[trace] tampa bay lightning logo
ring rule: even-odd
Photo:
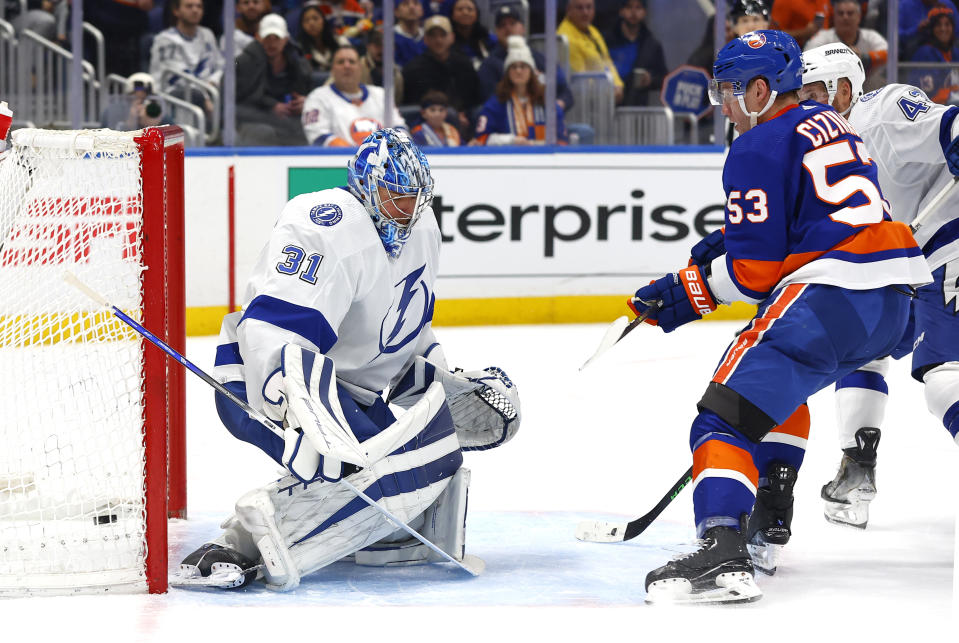
[[[323,204],[314,206],[310,212],[310,218],[316,224],[322,226],[332,226],[339,222],[342,218],[342,210],[337,204]]]
[[[435,295],[431,293],[426,282],[422,277],[426,267],[425,263],[394,285],[394,295],[393,304],[381,323],[379,346],[380,353],[388,354],[396,352],[418,337],[420,331],[432,318],[435,300]]]

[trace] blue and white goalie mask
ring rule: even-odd
[[[426,157],[403,130],[388,128],[374,131],[361,144],[355,155],[348,164],[348,188],[361,201],[369,213],[388,254],[394,258],[399,256],[417,220],[431,205],[434,185]]]

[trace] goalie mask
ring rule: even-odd
[[[842,43],[831,43],[803,52],[803,63],[802,80],[804,85],[820,82],[824,83],[828,96],[828,103],[832,105],[839,87],[839,80],[845,78],[850,82],[851,88],[850,106],[841,115],[847,116],[853,106],[863,94],[863,87],[865,80],[865,72],[860,57]]]
[[[413,226],[424,211],[429,208],[433,197],[433,182],[426,157],[403,130],[388,128],[374,131],[361,144],[355,155],[348,163],[348,186],[351,193],[362,202],[370,215],[389,257],[398,258],[411,232]]]

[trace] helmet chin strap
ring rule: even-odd
[[[770,108],[778,95],[778,91],[772,90],[769,98],[765,106],[758,112],[751,112],[746,109],[743,95],[736,96],[743,113],[749,117],[750,121],[750,129],[754,128],[757,124],[758,118],[767,112]]]

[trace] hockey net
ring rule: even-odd
[[[185,506],[182,472],[183,378],[130,329],[62,280],[68,270],[179,350],[183,351],[182,250],[182,133],[175,126],[133,132],[20,130],[13,134],[13,145],[0,162],[0,444],[0,593],[23,593],[166,590],[166,521],[168,513],[182,516]]]

